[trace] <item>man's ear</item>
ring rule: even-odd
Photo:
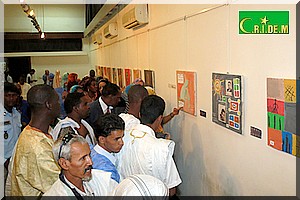
[[[104,144],[105,143],[105,139],[107,139],[103,136],[99,136],[99,138],[98,139],[100,144]]]
[[[48,101],[46,101],[45,104],[47,109],[52,110],[52,104]]]
[[[60,158],[58,161],[59,164],[62,169],[67,170],[69,169],[69,166],[70,162],[64,158]]]
[[[73,106],[73,110],[76,112],[78,112],[78,106]]]

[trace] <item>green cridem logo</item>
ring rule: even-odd
[[[289,11],[239,11],[239,34],[289,34]]]

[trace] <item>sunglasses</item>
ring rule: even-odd
[[[63,146],[65,146],[73,137],[74,139],[74,135],[72,134],[67,133],[62,139],[62,143],[59,150],[59,158],[63,158],[61,156],[61,151]]]

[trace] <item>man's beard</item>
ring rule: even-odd
[[[82,180],[82,181],[89,182],[92,178],[92,173],[89,174],[91,175],[83,177]],[[92,166],[89,166],[86,170],[85,168],[85,173],[89,170],[93,169],[92,168]],[[91,171],[90,170],[90,172],[91,172]]]

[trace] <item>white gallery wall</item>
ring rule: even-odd
[[[175,159],[183,182],[179,187],[180,195],[234,195],[238,196],[267,195],[276,195],[292,196],[296,195],[296,157],[274,149],[267,145],[267,118],[266,79],[270,77],[295,79],[296,69],[296,5],[163,5],[148,4],[149,24],[137,30],[127,30],[122,27],[121,21],[122,15],[135,5],[128,5],[109,22],[118,22],[118,36],[113,39],[103,39],[103,44],[95,48],[94,44],[90,45],[89,56],[90,68],[100,65],[127,68],[151,69],[155,71],[155,87],[156,93],[164,98],[167,105],[165,114],[170,113],[173,107],[177,106],[176,90],[171,86],[176,85],[176,70],[196,71],[197,75],[197,117],[192,115],[182,112],[164,127],[170,133],[172,138],[176,142]],[[243,111],[244,122],[242,135],[226,129],[212,122],[212,72],[236,74],[243,76]],[[238,10],[290,10],[290,33],[286,35],[238,35],[239,26],[238,15]],[[263,131],[262,139],[255,138],[250,135],[250,126],[255,126]],[[202,14],[192,15],[204,9],[205,8],[218,7]],[[206,118],[199,116],[199,110],[204,110],[207,114]],[[98,32],[102,32],[103,26]]]

